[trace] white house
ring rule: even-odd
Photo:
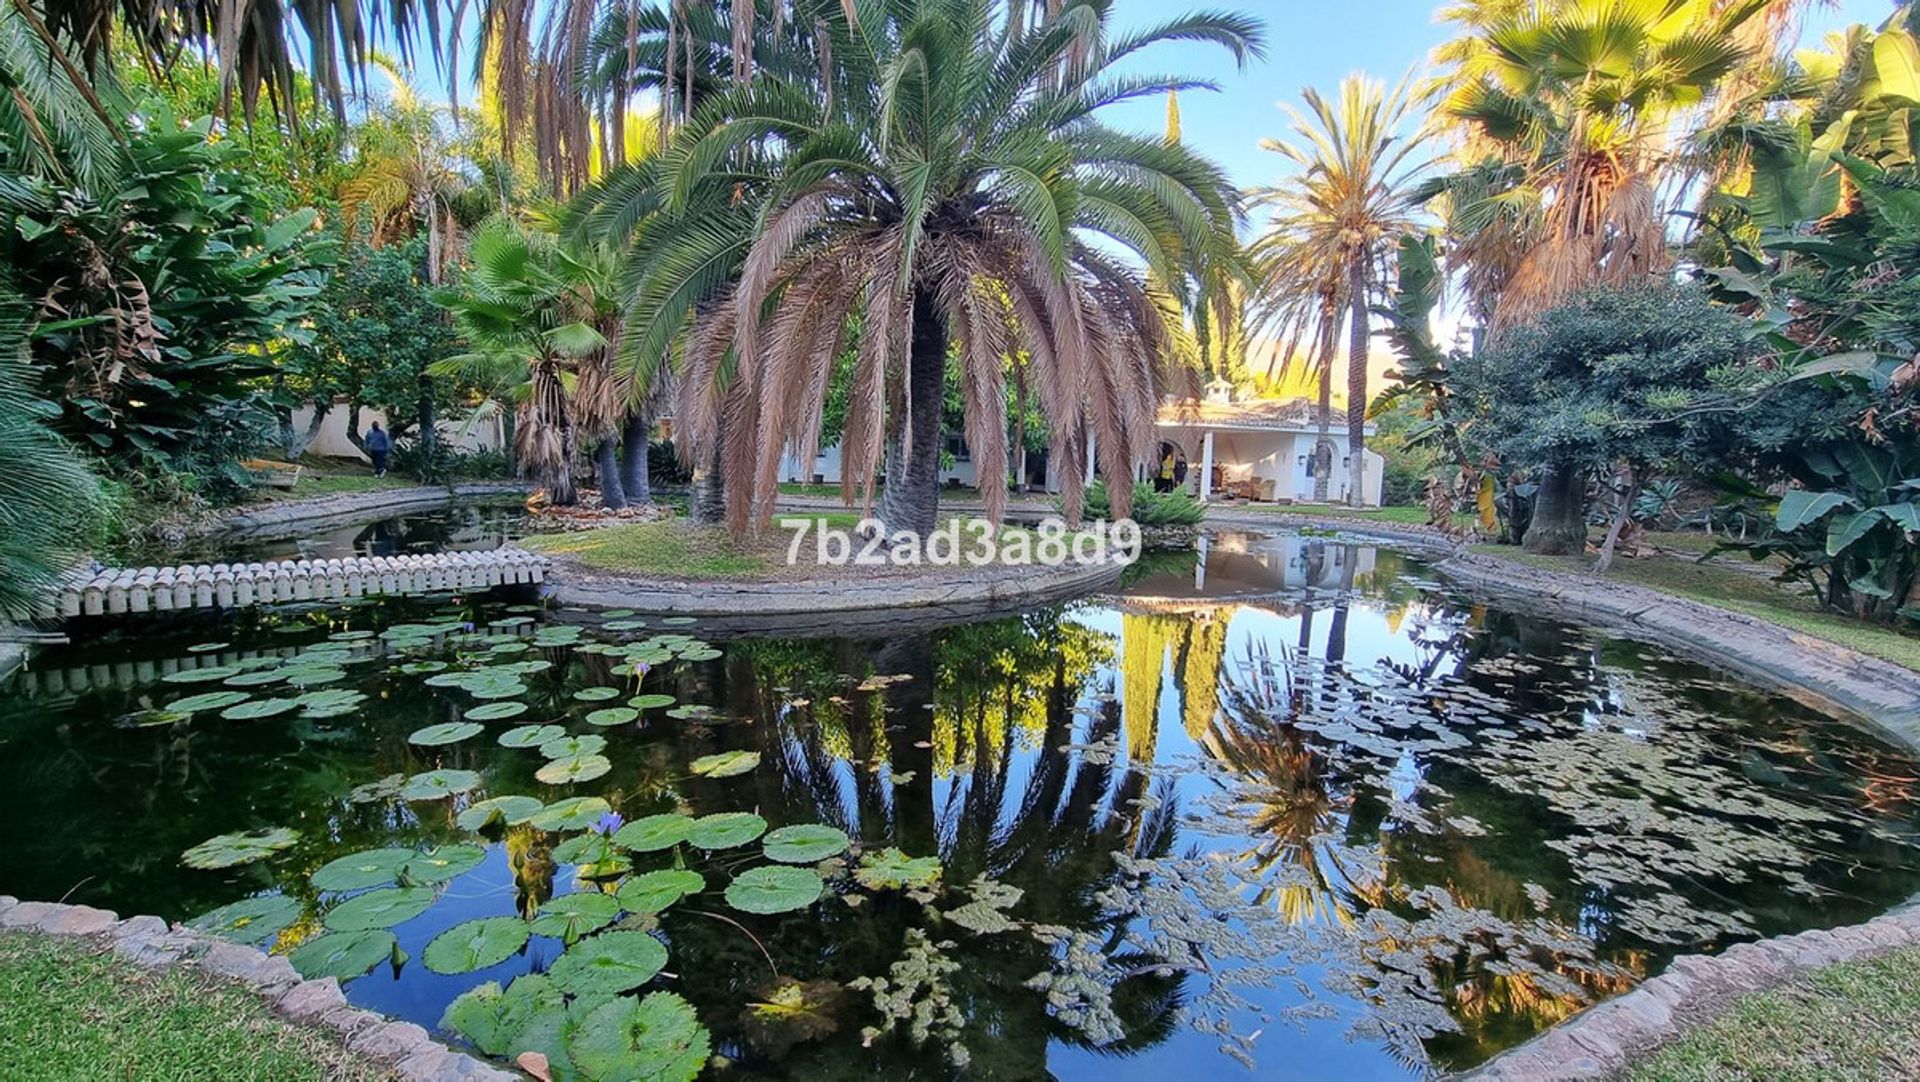
[[[1204,501],[1224,497],[1266,502],[1312,502],[1315,489],[1312,467],[1318,435],[1316,403],[1301,398],[1236,401],[1230,384],[1217,380],[1209,384],[1205,398],[1164,404],[1157,422],[1163,451],[1185,458],[1189,465],[1187,487]],[[1334,409],[1328,436],[1334,448],[1327,491],[1330,502],[1346,503],[1354,474],[1348,445],[1346,411]],[[1362,501],[1365,506],[1380,506],[1384,459],[1371,450],[1363,452]],[[1375,427],[1368,423],[1364,431],[1371,436]]]

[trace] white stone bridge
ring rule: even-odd
[[[39,615],[48,619],[338,600],[365,596],[421,594],[543,582],[547,557],[511,547],[492,550],[314,560],[200,564],[163,567],[117,568],[78,572],[63,583]]]

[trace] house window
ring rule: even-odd
[[[945,449],[957,463],[970,461],[970,452],[962,436],[956,433],[950,433],[945,436]]]

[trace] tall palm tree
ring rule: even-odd
[[[1330,102],[1310,87],[1303,92],[1307,112],[1293,111],[1293,141],[1267,140],[1261,145],[1293,162],[1300,171],[1283,184],[1256,190],[1255,199],[1276,209],[1275,229],[1263,243],[1268,253],[1292,255],[1291,269],[1268,286],[1292,291],[1307,290],[1302,300],[1308,307],[1294,312],[1296,324],[1317,306],[1319,325],[1315,328],[1324,368],[1330,370],[1334,334],[1326,317],[1336,297],[1344,299],[1349,318],[1347,422],[1350,463],[1348,502],[1357,507],[1364,502],[1371,298],[1387,281],[1396,237],[1411,226],[1410,183],[1426,165],[1415,157],[1423,144],[1419,132],[1410,129],[1410,96],[1406,80],[1391,89],[1360,74],[1342,80],[1336,102]]]
[[[470,265],[459,286],[440,293],[472,351],[434,365],[434,374],[453,374],[502,387],[518,402],[516,453],[521,469],[533,477],[555,504],[570,505],[578,500],[571,469],[581,434],[580,419],[569,392],[583,381],[591,385],[585,400],[605,400],[605,393],[590,388],[605,367],[611,344],[601,328],[605,315],[595,295],[592,261],[566,249],[556,237],[495,216],[476,229],[469,246]],[[610,409],[588,410],[604,429]],[[606,433],[588,428],[588,438],[606,439]]]
[[[358,154],[352,172],[341,185],[338,195],[348,236],[354,237],[364,222],[367,239],[376,246],[422,232],[426,239],[425,279],[433,285],[443,284],[447,270],[457,262],[459,225],[455,207],[473,186],[448,127],[451,111],[447,106],[422,101],[396,66],[382,58],[375,63],[392,81],[391,97],[354,131]]]
[[[935,525],[942,404],[950,344],[961,366],[967,437],[993,517],[1003,509],[1007,460],[1003,355],[1018,347],[1032,356],[1040,396],[1055,433],[1055,461],[1077,462],[1093,437],[1124,504],[1133,463],[1145,457],[1164,362],[1184,345],[1178,312],[1194,298],[1149,290],[1146,283],[1208,280],[1195,270],[1228,261],[1238,200],[1219,170],[1177,144],[1110,131],[1095,119],[1102,106],[1191,84],[1112,75],[1111,65],[1156,42],[1180,38],[1218,42],[1243,59],[1259,49],[1258,25],[1243,17],[1188,16],[1140,33],[1117,33],[1104,0],[1071,0],[1037,25],[1008,19],[993,0],[849,0],[809,5],[830,54],[824,87],[763,78],[720,94],[679,132],[656,169],[612,178],[586,217],[590,227],[631,240],[633,296],[627,354],[642,380],[676,342],[684,360],[681,432],[696,454],[716,447],[724,424],[729,525],[743,531],[771,512],[782,450],[813,451],[831,363],[856,311],[860,338],[843,458],[849,488],[858,477],[871,503],[873,478],[890,444],[896,449],[882,514],[892,527],[925,531]],[[1082,477],[1064,470],[1069,508],[1077,513]],[[1112,254],[1116,243],[1149,271],[1145,275]]]

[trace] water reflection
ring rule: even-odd
[[[846,831],[867,854],[892,847],[941,862],[938,883],[893,892],[861,889],[841,862],[829,898],[792,917],[731,912],[717,892],[750,858],[690,854],[711,890],[657,918],[678,990],[743,1077],[867,1076],[1124,1078],[1211,1073],[1366,1078],[1469,1065],[1696,949],[1871,916],[1920,887],[1913,837],[1913,761],[1868,736],[1645,649],[1459,601],[1398,555],[1316,539],[1237,537],[1150,561],[1117,599],[884,641],[737,639],[716,660],[656,664],[637,679],[622,646],[539,638],[482,599],[270,613],[193,637],[135,634],[49,656],[0,698],[0,750],[13,776],[0,789],[0,891],[183,917],[261,890],[285,891],[304,909],[281,945],[313,935],[336,898],[306,879],[332,858],[374,846],[473,840],[454,820],[463,803],[351,798],[356,786],[437,766],[481,771],[484,795],[601,796],[629,820],[657,812],[756,811],[773,824],[826,823]],[[317,720],[143,722],[185,690],[157,679],[197,657],[263,661],[346,644],[355,658],[340,684],[369,696],[357,713]],[[538,756],[478,739],[435,750],[406,742],[415,727],[459,718],[470,702],[401,666],[487,667],[508,659],[550,663],[526,674],[529,719],[608,736],[611,774],[564,790],[537,781]],[[519,825],[486,836],[487,858],[396,934],[413,958],[443,929],[480,915],[531,915],[551,897],[615,885],[555,856],[566,837]],[[525,953],[477,974],[443,977],[412,963],[352,980],[351,999],[430,1025],[474,983],[545,970],[565,944],[537,935]],[[178,853],[217,832],[294,825],[304,840],[277,860],[220,873],[180,868]],[[700,708],[611,728],[590,727],[578,690],[595,686],[666,695]],[[689,762],[727,750],[759,753],[760,767],[732,778],[693,775]],[[434,640],[403,651],[367,634],[420,618],[438,622]],[[667,854],[633,854],[635,871],[663,865]]]

